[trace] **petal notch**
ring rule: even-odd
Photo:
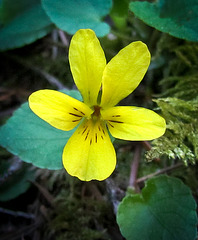
[[[80,180],[89,181],[94,179],[99,180],[103,180],[110,176],[115,168],[116,162],[116,156],[115,151],[108,134],[106,127],[99,122],[94,123],[90,120],[85,120],[83,124],[82,123],[69,140],[64,149],[63,154],[63,164],[65,168],[70,175],[78,177]]]

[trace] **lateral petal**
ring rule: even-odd
[[[102,85],[102,91],[101,106],[104,108],[115,106],[118,102],[127,96],[138,86],[140,82],[143,78],[147,70],[150,63],[150,53],[146,45],[140,41],[138,41],[130,44],[124,48],[113,58],[110,61],[106,66],[103,74]]]
[[[29,98],[29,105],[32,111],[42,119],[47,122],[54,127],[63,130],[67,131],[73,129],[80,121],[84,116],[89,117],[93,111],[85,104],[63,93],[53,90],[40,90],[31,94]]]
[[[85,120],[78,128],[74,133],[67,143],[64,149],[63,154],[63,164],[66,170],[70,175],[75,176],[84,181],[97,180],[103,180],[109,177],[115,168],[116,162],[116,156],[115,151],[108,134],[106,127],[102,123],[98,122],[95,123],[90,120]]]
[[[71,41],[69,49],[69,59],[71,70],[75,83],[82,95],[84,101],[87,105],[92,106],[96,105],[99,91],[101,86],[103,72],[106,65],[106,59],[102,48],[101,47],[100,43],[95,34],[91,29],[81,29],[76,32]]]
[[[128,107],[122,106],[120,107],[113,107],[106,110],[101,111],[101,114],[104,120],[106,120],[110,133],[116,138],[127,140],[136,141],[140,141],[151,140],[159,137],[163,135],[166,129],[166,124],[164,118],[163,118],[153,111],[144,108],[134,107]]]

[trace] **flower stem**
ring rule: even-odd
[[[137,143],[135,150],[133,160],[131,164],[131,171],[129,181],[129,187],[133,189],[135,192],[139,192],[140,190],[136,182],[137,178],[137,176],[139,165],[141,154],[141,146],[138,144]]]
[[[162,174],[177,168],[184,166],[184,164],[182,163],[177,163],[177,164],[167,167],[155,172],[155,173],[150,174],[140,178],[136,180],[136,184],[137,183],[143,182],[151,178],[160,174]]]

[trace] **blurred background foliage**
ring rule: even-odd
[[[122,48],[133,41],[140,40],[147,44],[152,56],[151,64],[147,73],[141,84],[130,96],[123,100],[121,104],[147,107],[156,111],[166,119],[167,125],[167,130],[164,136],[149,143],[145,142],[140,143],[115,140],[114,144],[117,152],[117,165],[116,169],[110,178],[102,182],[93,181],[88,183],[80,181],[67,175],[65,170],[55,170],[40,169],[22,161],[19,157],[15,157],[3,148],[0,148],[0,240],[29,239],[44,239],[48,240],[58,239],[93,240],[108,239],[119,240],[123,239],[116,221],[115,215],[117,211],[118,205],[123,198],[130,184],[131,174],[130,165],[133,169],[138,154],[138,166],[135,178],[136,184],[132,186],[135,190],[144,188],[144,182],[151,177],[164,173],[182,180],[192,191],[195,200],[198,200],[198,181],[197,177],[198,141],[198,39],[198,4],[196,0],[180,1],[161,0],[157,1],[135,1],[123,0],[93,1],[85,0],[77,1],[59,0],[57,5],[48,0],[18,0],[14,2],[9,0],[0,0],[0,56],[1,60],[0,89],[0,122],[3,126],[13,113],[17,109],[25,102],[33,91],[44,88],[55,89],[75,89],[69,66],[68,57],[69,43],[73,33],[80,28],[91,28],[96,31],[108,61]]]

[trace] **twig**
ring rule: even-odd
[[[143,146],[147,151],[151,150],[152,147],[151,146],[149,142],[147,141],[143,141],[141,142]]]
[[[118,209],[119,204],[124,197],[125,195],[125,191],[124,191],[117,186],[114,181],[110,178],[109,178],[105,180],[106,184],[106,188],[111,202],[113,206],[114,213],[116,214]]]
[[[148,180],[148,179],[158,175],[160,174],[167,173],[165,172],[170,171],[179,167],[184,166],[183,163],[178,163],[172,166],[167,167],[155,172],[155,173],[150,174],[140,178],[136,180],[136,183],[144,182],[144,181]]]
[[[155,29],[154,29],[151,35],[149,42],[149,48],[152,49],[156,49],[156,43],[157,43],[160,36],[160,32]]]
[[[41,75],[51,84],[55,86],[60,90],[61,89],[66,89],[66,87],[56,78],[52,75],[34,66],[32,66],[32,69],[39,73]]]
[[[139,192],[139,187],[137,185],[137,180],[136,182],[137,176],[139,165],[139,163],[141,155],[141,148],[139,144],[136,145],[138,146],[136,146],[134,155],[133,160],[131,166],[131,171],[129,181],[129,187],[133,188],[136,192]]]
[[[43,76],[49,83],[57,87],[59,91],[61,89],[66,89],[66,87],[56,78],[52,75],[37,67],[32,65],[30,62],[25,61],[19,57],[18,56],[8,55],[4,55],[7,57],[13,60],[27,68],[28,68]]]
[[[22,217],[28,219],[35,219],[35,216],[32,214],[27,213],[19,211],[15,211],[7,209],[1,208],[0,206],[0,213],[6,214],[9,215],[16,217]]]
[[[145,150],[150,151],[152,147],[150,143],[147,141],[142,141],[141,143],[145,149]],[[156,158],[154,159],[153,160],[153,161],[158,162],[162,161],[159,159],[161,158]]]
[[[38,183],[34,181],[29,181],[34,185],[35,185],[47,201],[53,208],[54,205],[54,198],[49,192],[49,191]]]
[[[64,44],[60,42],[56,42],[50,39],[46,39],[45,41],[50,44],[58,47],[61,48],[68,50],[68,47],[64,45]]]
[[[12,176],[18,172],[23,170],[24,165],[22,161],[16,156],[14,156],[14,157],[8,160],[9,166],[9,167],[6,171],[1,177],[0,175],[0,184],[2,184],[9,180]]]
[[[69,46],[69,42],[65,35],[65,33],[61,30],[58,31],[59,35],[59,36],[63,44],[68,47]]]
[[[54,61],[57,57],[58,51],[58,47],[55,45],[53,45],[52,48],[52,58]],[[58,34],[56,29],[52,31],[52,38],[54,42],[57,42],[58,40]]]

